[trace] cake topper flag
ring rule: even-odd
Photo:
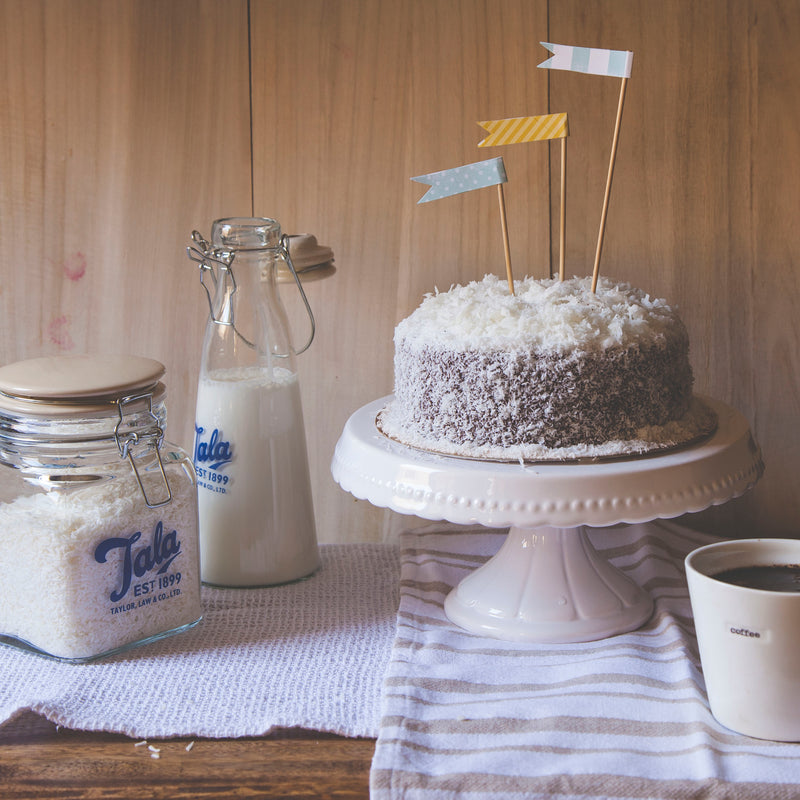
[[[519,117],[496,120],[482,121],[477,123],[491,134],[478,144],[479,147],[492,146],[547,140],[558,138],[564,138],[569,135],[567,113],[558,113],[546,115]]]
[[[561,191],[559,275],[562,282],[565,278],[565,232],[566,212],[565,208],[566,198],[566,138],[569,134],[568,119],[567,114],[562,112],[553,114],[510,118],[497,120],[482,121],[477,123],[491,134],[478,143],[479,147],[492,146],[548,140],[561,138]]]
[[[415,177],[411,180],[431,185],[430,188],[417,203],[426,202],[493,185],[497,186],[504,245],[504,250],[508,283],[511,294],[515,294],[510,258],[510,252],[503,187],[507,180],[503,159],[499,157]]]
[[[539,42],[554,55],[537,66],[541,68],[558,69],[621,78],[621,85],[607,178],[593,270],[592,293],[596,290],[611,188],[627,81],[630,77],[633,59],[633,53],[629,51],[607,50],[595,48],[578,47]]]
[[[630,78],[633,57],[633,53],[629,51],[623,51],[581,47],[539,42],[552,53],[552,57],[538,65],[539,68],[556,69],[613,77]]]
[[[427,202],[457,194],[507,182],[507,178],[502,158],[495,158],[411,178],[415,181],[428,184],[430,188],[417,203]]]

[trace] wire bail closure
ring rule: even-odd
[[[122,458],[128,458],[147,507],[152,509],[164,506],[170,503],[172,499],[172,492],[164,468],[160,452],[160,448],[164,438],[164,432],[158,423],[159,422],[152,409],[152,393],[144,393],[120,398],[116,401],[119,412],[119,420],[114,429],[114,437]],[[140,474],[133,452],[133,447],[144,439],[152,439],[155,437],[155,451],[160,473],[167,495],[166,499],[156,502],[150,502]],[[121,438],[120,429],[125,421],[125,407],[142,400],[147,401],[147,412],[154,423],[154,427],[148,428],[144,436],[136,431],[129,431]]]
[[[200,281],[206,293],[209,305],[210,317],[215,323],[234,326],[232,311],[230,320],[217,319],[214,315],[213,301],[211,290],[205,280],[207,275],[210,275],[215,291],[218,285],[218,278],[214,268],[215,263],[219,268],[228,272],[232,283],[231,295],[235,294],[238,288],[231,266],[235,256],[235,252],[220,249],[215,247],[202,236],[196,229],[191,236],[192,240],[196,246],[186,246],[187,254],[190,259],[200,265]]]
[[[283,256],[299,290],[303,302],[310,321],[311,331],[310,337],[304,346],[299,350],[295,351],[298,355],[306,351],[310,346],[313,341],[315,334],[315,321],[312,310],[303,288],[302,283],[296,271],[292,261],[288,245],[290,237],[286,234],[282,234],[279,251]]]
[[[219,319],[214,316],[213,301],[211,291],[205,280],[207,274],[210,274],[215,292],[219,281],[213,265],[229,273],[232,286],[230,295],[234,295],[238,288],[232,267],[236,252],[215,247],[195,229],[190,236],[194,244],[186,247],[188,258],[199,264],[201,284],[206,292],[212,321],[218,324],[232,326],[240,338],[251,348],[255,348],[254,344],[244,337],[236,328],[234,323],[232,305],[230,305],[229,319]],[[310,347],[315,336],[316,325],[312,310],[292,261],[288,245],[290,236],[283,234],[277,247],[267,249],[276,250],[286,263],[297,286],[310,322],[311,331],[309,339],[302,348],[293,350],[296,355],[302,354]],[[289,355],[275,353],[277,357]]]

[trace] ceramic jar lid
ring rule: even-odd
[[[143,393],[162,394],[164,390],[159,381],[165,371],[164,365],[154,359],[125,355],[71,355],[42,357],[17,362],[0,367],[0,410],[40,415],[57,415],[93,412],[120,398]]]

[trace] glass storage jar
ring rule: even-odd
[[[201,610],[195,473],[189,455],[163,438],[166,421],[164,366],[154,360],[132,356],[61,356],[32,359],[0,367],[0,641],[68,661],[85,661],[182,631],[200,622]]]

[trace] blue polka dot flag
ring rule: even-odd
[[[422,183],[429,184],[430,188],[417,203],[428,202],[453,195],[507,182],[507,178],[502,157],[498,157],[412,178],[412,180]]]

